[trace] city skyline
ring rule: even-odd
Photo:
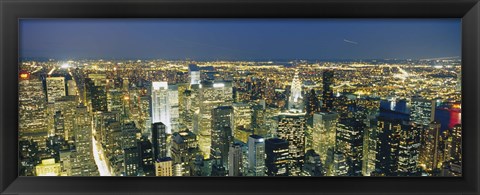
[[[20,23],[20,49],[19,53],[21,58],[84,59],[174,59],[183,60],[188,59],[201,61],[222,60],[279,60],[286,59],[327,60],[392,59],[424,59],[460,56],[461,19],[296,19],[107,19],[23,19]]]
[[[460,58],[460,20],[380,20],[376,19],[348,20],[247,19],[223,20],[218,19],[94,20],[40,20],[21,21],[18,100],[19,176],[315,176],[386,176],[435,176],[462,177],[462,62]],[[45,59],[28,58],[24,55],[39,55]],[[326,60],[336,56],[341,60]]]

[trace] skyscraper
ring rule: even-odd
[[[215,151],[219,150],[221,155],[220,157],[210,157],[213,158],[222,158],[225,167],[228,165],[228,153],[230,145],[233,143],[232,127],[233,125],[233,108],[230,106],[220,106],[212,110],[212,118],[211,149],[211,155],[215,154]]]
[[[288,176],[289,174],[290,155],[289,152],[289,144],[287,140],[280,139],[276,138],[272,138],[265,141],[265,152],[266,154],[265,165],[267,169],[266,172],[268,176]]]
[[[166,82],[152,82],[152,91],[151,89],[152,97],[152,104],[151,108],[152,116],[152,123],[162,122],[166,127],[167,133],[171,133],[177,131],[178,121],[179,116],[178,105],[178,88],[174,85],[170,85]]]
[[[406,111],[405,106],[402,106],[405,102],[400,101],[396,103],[394,99],[391,105],[396,105],[388,108],[380,106],[380,114],[378,118],[378,126],[379,130],[377,138],[378,142],[377,143],[376,159],[377,157],[376,166],[376,172],[386,176],[397,176],[399,172],[399,160],[401,159],[400,155],[405,149],[400,147],[401,142],[405,133],[409,133],[412,129],[412,127],[409,123],[410,114]]]
[[[438,159],[440,136],[440,127],[441,125],[437,122],[433,122],[428,125],[430,126],[425,127],[424,132],[422,136],[422,142],[419,162],[420,160],[420,165],[424,170],[428,172],[432,172],[434,169],[438,168],[438,163],[439,165]]]
[[[233,103],[234,116],[233,119],[234,124],[233,125],[233,131],[235,139],[239,140],[245,143],[247,142],[248,138],[248,136],[252,134],[252,110],[250,105],[246,103]]]
[[[248,171],[251,175],[256,176],[264,176],[265,174],[265,141],[263,137],[256,135],[250,135],[248,139]]]
[[[35,78],[28,73],[24,72],[20,74],[18,95],[19,100],[18,104],[19,138],[23,140],[28,140],[32,139],[38,143],[39,147],[45,147],[45,140],[48,136],[47,121],[47,100],[45,92],[44,92],[41,80]],[[21,75],[25,75],[22,77]]]
[[[236,143],[235,143],[230,146],[228,154],[228,164],[229,170],[228,168],[229,173],[228,176],[242,176],[242,172],[243,172],[242,168],[243,166],[243,162],[242,149],[240,144]]]
[[[338,113],[321,112],[319,113],[315,113],[313,117],[313,125],[312,136],[313,144],[312,144],[314,151],[318,153],[322,162],[326,163],[328,149],[332,149],[335,148],[337,125],[339,118]]]
[[[199,67],[195,64],[189,64],[188,67],[190,80],[190,84],[200,84],[201,79],[200,78],[200,71]]]
[[[349,168],[348,176],[362,176],[363,146],[363,136],[367,126],[362,122],[357,119],[349,118],[340,121],[337,126],[336,143],[336,151],[342,153],[346,160],[347,165]]]
[[[138,142],[137,141],[137,146],[139,157],[139,169],[141,169],[146,176],[151,176],[155,175],[154,170],[155,172],[154,166],[155,158],[154,160],[153,148],[152,144],[148,139],[144,138],[143,139]]]
[[[81,176],[95,176],[99,174],[93,157],[92,148],[92,127],[91,123],[92,119],[86,107],[82,105],[77,107],[76,106],[75,117],[72,135],[75,141],[75,145],[76,153],[75,158],[76,158],[75,162],[78,162],[81,167],[82,172]]]
[[[299,112],[303,112],[304,106],[304,102],[302,94],[302,83],[300,79],[299,80],[298,72],[295,72],[295,75],[292,81],[291,86],[291,91],[290,96],[288,100],[288,109],[294,111]]]
[[[131,147],[133,148],[125,148],[123,149],[124,153],[124,175],[127,176],[136,176],[138,175],[139,167],[139,163],[138,165],[139,159],[139,155],[136,147]]]
[[[289,145],[290,163],[289,167],[289,171],[291,175],[296,175],[300,174],[302,165],[303,165],[305,152],[305,134],[306,124],[305,113],[280,113],[279,116],[279,120],[277,133],[279,138],[283,139],[288,141]]]
[[[191,166],[194,161],[196,156],[200,153],[198,146],[197,136],[191,132],[187,130],[182,131],[173,133],[172,138],[172,144],[171,151],[174,168],[177,167],[177,172],[179,172],[174,174],[178,176],[180,172],[182,176],[191,176]]]
[[[166,127],[163,123],[159,122],[152,124],[152,140],[153,144],[154,160],[160,159],[166,157],[167,157],[167,138]]]
[[[196,121],[194,127],[198,124],[198,139],[199,147],[201,151],[205,158],[209,158],[211,150],[211,137],[212,121],[211,123],[212,115],[212,110],[219,106],[231,106],[233,100],[232,91],[232,83],[225,81],[202,81],[199,96],[199,109]]]
[[[101,111],[105,112],[108,111],[107,100],[106,78],[106,74],[89,74],[88,78],[85,78],[85,89],[84,89],[86,93],[87,105],[90,105],[92,111],[94,112]]]
[[[309,93],[307,94],[306,111],[306,112],[309,117],[313,117],[314,113],[318,112],[320,111],[319,100],[314,89],[311,89]]]
[[[322,105],[321,110],[324,112],[332,111],[333,107],[334,96],[333,93],[334,75],[334,71],[332,70],[324,70],[323,75],[323,86]]]

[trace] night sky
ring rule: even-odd
[[[101,58],[106,59],[182,59],[205,60],[268,60],[291,59],[383,59],[389,58],[406,59],[416,59],[461,56],[461,19],[260,19],[120,19],[25,19],[20,21],[20,57],[39,57],[61,59]]]

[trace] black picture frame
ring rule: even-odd
[[[195,193],[212,194],[336,194],[480,194],[479,184],[479,153],[480,93],[479,89],[480,79],[480,4],[478,0],[237,0],[125,0],[104,0],[100,1],[90,0],[0,0],[0,52],[0,191],[4,194],[120,194],[191,194]],[[172,18],[334,18],[462,18],[462,93],[463,113],[462,121],[463,129],[463,177],[339,177],[288,178],[284,177],[232,177],[224,178],[212,177],[208,178],[180,177],[18,177],[18,137],[18,53],[18,20],[23,18]]]

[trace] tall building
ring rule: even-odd
[[[172,138],[171,157],[173,161],[174,166],[174,170],[177,169],[175,175],[178,176],[180,172],[182,176],[191,176],[191,166],[194,161],[196,156],[200,153],[198,146],[197,136],[191,132],[187,130],[173,133]]]
[[[152,140],[153,144],[154,160],[155,160],[167,157],[167,136],[166,127],[163,123],[159,122],[152,124]]]
[[[452,144],[450,153],[451,159],[451,160],[456,161],[458,161],[461,166],[462,160],[462,127],[459,123],[459,125],[455,125],[452,130]]]
[[[190,80],[190,84],[200,84],[201,79],[200,78],[200,71],[199,67],[195,64],[189,64],[188,67]]]
[[[235,143],[230,146],[228,154],[228,169],[229,173],[228,176],[242,176],[243,169],[242,171],[243,164],[243,157],[241,145],[237,143]]]
[[[435,169],[437,169],[439,164],[438,159],[439,150],[440,134],[440,127],[441,125],[437,122],[431,122],[425,129],[422,136],[422,142],[419,162],[420,160],[420,165],[424,170],[428,172],[432,172]]]
[[[75,147],[76,151],[75,160],[81,168],[82,172],[81,176],[94,176],[99,174],[94,159],[93,155],[92,136],[92,121],[90,113],[88,111],[87,107],[82,105],[77,107],[76,106],[75,118],[73,128],[72,136],[75,141]]]
[[[324,112],[332,111],[333,107],[334,97],[333,93],[334,75],[334,71],[332,70],[324,70],[322,78],[323,78],[323,88],[322,101],[322,105],[321,110]]]
[[[65,79],[65,77],[47,77],[46,79],[46,83],[47,99],[49,103],[51,103],[55,102],[55,99],[64,96],[66,96]]]
[[[259,135],[264,137],[268,136],[267,120],[267,116],[266,109],[263,105],[255,105],[254,107],[253,105],[252,123],[251,125],[253,130],[253,134]]]
[[[233,103],[234,116],[233,119],[234,124],[233,125],[233,131],[235,139],[239,140],[245,143],[247,142],[248,138],[248,136],[252,134],[252,110],[249,104],[245,103]]]
[[[299,80],[298,72],[295,72],[295,75],[292,81],[291,86],[291,91],[290,96],[288,100],[288,108],[289,110],[293,110],[299,112],[303,112],[304,108],[304,102],[302,94],[302,83],[300,79]]]
[[[137,146],[139,158],[139,169],[141,169],[146,176],[154,176],[155,174],[155,170],[154,163],[155,161],[153,152],[153,148],[152,144],[148,139],[144,138],[143,139],[138,142],[137,141]]]
[[[313,117],[314,113],[318,112],[320,111],[319,100],[316,93],[314,89],[311,89],[309,93],[307,93],[306,110],[306,112],[309,117]]]
[[[266,156],[265,163],[266,169],[267,167],[266,174],[269,176],[288,176],[289,174],[290,155],[289,152],[289,144],[287,140],[280,139],[276,138],[272,138],[265,141],[265,152]]]
[[[362,122],[357,119],[349,118],[340,121],[337,126],[336,143],[336,151],[342,153],[346,160],[347,165],[349,168],[348,176],[362,176],[363,152],[363,136],[367,126]]]
[[[405,152],[404,147],[400,147],[402,140],[404,140],[404,135],[412,130],[412,125],[409,124],[409,120],[410,116],[406,109],[406,106],[402,106],[405,102],[400,101],[398,102],[392,101],[392,105],[396,105],[388,108],[384,107],[381,102],[380,113],[378,120],[378,130],[379,130],[377,138],[376,173],[387,176],[397,176],[399,173],[399,164],[402,159],[401,154]]]
[[[220,151],[218,150],[214,152],[212,160],[213,161],[212,164],[211,176],[226,176],[227,174],[227,172],[223,161],[221,157],[222,155]]]
[[[107,101],[106,76],[105,74],[89,74],[88,78],[85,78],[85,88],[87,103],[91,108],[92,111],[95,112],[100,111],[104,112],[108,111]]]
[[[324,174],[324,172],[321,160],[320,161],[320,156],[313,150],[307,150],[305,157],[305,163],[303,167],[302,168],[302,175],[307,176],[323,176]]]
[[[283,139],[288,141],[289,145],[290,163],[289,170],[291,175],[299,175],[301,171],[301,167],[303,166],[305,151],[305,136],[306,124],[305,113],[281,113],[279,116],[279,120],[277,134],[279,138]]]
[[[45,92],[44,92],[41,80],[34,78],[28,73],[24,72],[20,74],[18,94],[19,98],[18,106],[19,134],[19,139],[24,140],[29,140],[33,139],[41,148],[45,147],[45,140],[48,136],[47,119],[47,100]]]
[[[199,109],[197,119],[195,119],[194,126],[198,127],[198,141],[200,150],[204,156],[204,158],[209,158],[211,150],[211,128],[212,110],[219,106],[227,106],[231,105],[233,101],[232,90],[232,83],[225,81],[202,81],[201,86],[199,89]]]
[[[410,121],[411,121],[424,126],[429,126],[430,122],[434,121],[435,110],[436,106],[439,103],[435,100],[428,100],[418,97],[414,97],[411,101],[411,110]]]
[[[409,129],[405,129],[405,130],[401,132],[399,143],[398,165],[397,172],[397,176],[421,176],[421,172],[418,168],[419,164],[419,154],[421,143],[420,138],[422,129],[424,128],[420,125],[413,124],[409,125]]]
[[[211,158],[222,158],[225,167],[228,165],[228,153],[230,145],[233,143],[232,127],[233,125],[233,108],[230,106],[220,106],[212,110],[212,123],[211,144]],[[212,156],[219,149],[221,156],[219,157],[214,157]]]
[[[336,139],[337,123],[338,125],[339,116],[337,113],[321,112],[319,113],[315,113],[313,117],[313,125],[312,136],[313,144],[312,144],[314,151],[318,153],[322,162],[326,163],[328,149],[332,149],[335,148],[336,142],[335,144]]]
[[[253,176],[264,176],[265,174],[265,141],[263,137],[256,135],[250,135],[248,139],[248,172]]]
[[[178,131],[178,127],[179,113],[178,108],[179,104],[178,99],[178,87],[175,85],[170,85],[166,82],[152,82],[152,91],[151,89],[152,97],[152,104],[151,108],[152,116],[152,123],[162,122],[166,127],[167,133],[171,134],[170,133]]]
[[[138,151],[136,147],[131,147],[133,148],[125,148],[123,149],[124,153],[124,175],[127,176],[137,176],[139,172],[139,163],[138,165],[139,160],[139,156]]]
[[[62,130],[54,134],[59,135],[63,137],[67,140],[70,140],[72,136],[75,119],[76,110],[77,104],[77,97],[75,96],[61,96],[63,97],[58,97],[53,104],[54,104],[54,109],[55,113],[57,116],[56,118],[58,123],[55,125],[60,125]],[[59,130],[59,127],[57,126],[55,130]]]
[[[331,163],[333,168],[329,169],[328,173],[326,174],[329,176],[346,176],[350,175],[348,173],[351,167],[348,166],[347,160],[344,154],[340,152],[333,152],[333,162]]]

